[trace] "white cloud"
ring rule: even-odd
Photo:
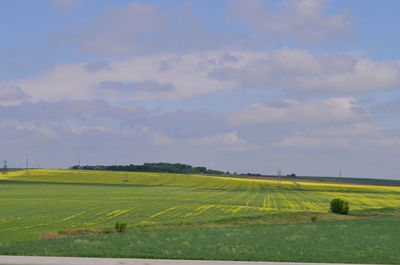
[[[31,95],[34,101],[42,99],[48,101],[68,99],[84,99],[103,98],[110,101],[127,100],[141,100],[164,99],[169,100],[192,97],[212,92],[228,86],[232,82],[213,79],[208,76],[210,72],[214,71],[218,62],[225,53],[218,51],[204,53],[169,54],[139,57],[128,59],[111,61],[107,63],[107,67],[98,68],[94,71],[87,71],[87,63],[83,63],[62,65],[40,75],[9,83],[4,86],[20,86],[23,90]],[[104,84],[117,84],[117,89],[107,89],[109,93],[105,93]],[[225,65],[231,65],[227,62],[220,61]],[[169,68],[164,68],[167,61]],[[137,89],[139,84],[141,89]]]
[[[174,143],[174,140],[167,135],[163,133],[154,131],[150,131],[149,134],[149,138],[151,143],[155,145],[169,145]]]
[[[396,136],[391,128],[370,122],[356,122],[343,125],[341,124],[336,126],[332,125],[315,127],[311,129],[300,130],[294,133],[290,136],[284,138],[274,143],[273,146],[278,147],[291,147],[309,149],[314,149],[318,150],[326,148],[335,149],[339,148],[343,150],[361,152],[360,150],[368,150],[372,153],[374,149],[386,150],[396,150],[400,145],[400,138]]]
[[[397,150],[395,151],[399,150],[400,146],[400,138],[398,137],[381,137],[383,138],[371,139],[365,139],[361,142],[360,147],[363,148],[367,149],[374,148],[379,148]]]
[[[358,122],[345,126],[331,126],[312,130],[311,132],[313,135],[326,136],[349,137],[363,137],[367,136],[372,137],[378,137],[390,132],[391,130],[389,127],[380,125],[374,123],[368,122]]]
[[[106,126],[94,125],[81,125],[79,126],[69,126],[68,129],[72,132],[76,134],[82,134],[87,132],[93,130],[105,133],[111,132],[112,131],[111,128],[105,127]]]
[[[192,10],[190,4],[183,4],[173,10],[168,10],[159,4],[140,2],[131,2],[129,5],[120,7],[108,7],[103,14],[94,21],[81,33],[79,38],[81,46],[84,50],[93,53],[117,55],[136,54],[142,54],[148,52],[158,52],[161,50],[165,51],[200,48],[209,46],[219,42],[220,36],[211,34],[209,30],[206,29],[204,24]]]
[[[163,14],[158,10],[156,5],[136,2],[132,2],[129,6],[109,8],[103,17],[99,18],[89,29],[85,34],[83,41],[83,46],[85,50],[92,52],[107,52],[113,54],[123,54],[132,51],[145,51],[149,49],[153,46],[152,42],[146,42],[141,40],[142,35],[155,30],[162,25],[162,22],[165,18]]]
[[[18,131],[26,131],[30,133],[30,134],[35,133],[47,139],[56,139],[60,136],[58,134],[51,124],[42,124],[30,123],[15,121],[0,121],[0,127],[5,128],[6,128]]]
[[[324,0],[310,0],[282,1],[276,6],[269,2],[261,0],[248,0],[244,1],[238,0],[234,0],[228,9],[229,17],[233,20],[240,20],[256,30],[263,33],[268,37],[279,37],[283,38],[287,37],[297,39],[308,42],[322,42],[336,40],[344,36],[354,27],[355,23],[353,19],[348,12],[344,11],[330,15],[325,15],[324,10],[327,5],[328,1]]]
[[[224,47],[249,47],[245,43],[254,42],[254,33],[250,31],[236,30],[222,31],[213,29],[207,20],[198,15],[192,4],[187,2],[168,9],[164,3],[160,3],[140,1],[132,1],[122,6],[113,5],[105,8],[102,13],[86,25],[68,35],[54,37],[60,41],[68,39],[79,46],[84,52],[107,55],[141,55],[151,53],[202,50]],[[262,0],[248,0],[244,1],[236,0],[228,3],[228,14],[234,21],[241,20],[257,31],[264,33],[256,42],[271,43],[276,39],[285,40],[289,37],[309,42],[335,41],[347,36],[347,32],[355,25],[351,16],[345,12],[337,12],[327,16],[324,9],[327,5],[327,1],[319,0],[284,1],[284,4],[274,5]],[[49,0],[54,4],[65,9],[72,9],[80,0]],[[225,22],[221,21],[217,25]]]
[[[400,64],[397,62],[376,62],[366,59],[362,59],[357,61],[356,61],[352,69],[348,72],[334,73],[326,73],[321,75],[317,75],[313,77],[305,78],[301,79],[300,87],[312,89],[319,89],[324,88],[332,90],[347,92],[345,91],[353,92],[364,91],[383,90],[393,88],[400,88]]]
[[[289,92],[303,92],[310,91],[347,93],[373,91],[400,88],[400,61],[386,61],[378,62],[368,59],[356,59],[346,55],[325,55],[313,54],[305,50],[286,48],[267,53],[260,53],[255,57],[243,57],[241,64],[233,64],[228,67],[224,66],[211,73],[211,77],[221,80],[230,81],[235,81],[237,85],[245,89],[253,89],[266,90],[283,89]]]
[[[318,124],[337,122],[352,121],[360,119],[364,116],[358,111],[359,106],[353,97],[346,97],[344,98],[333,98],[320,101],[315,101],[301,102],[293,100],[284,100],[282,106],[276,106],[259,103],[254,104],[247,108],[233,114],[230,118],[231,124],[236,125],[261,124],[276,123]]]
[[[98,93],[102,95],[105,98],[111,98],[109,97],[118,98],[143,98],[147,98],[149,94],[156,98],[162,98],[175,90],[175,88],[171,83],[162,84],[155,80],[143,80],[145,81],[133,82],[125,82],[125,83],[117,81],[103,81],[98,85],[99,91]]]
[[[197,138],[189,140],[189,144],[193,146],[199,146],[208,148],[221,149],[226,149],[234,151],[246,151],[251,150],[256,148],[255,146],[240,138],[237,134],[237,132],[230,132],[227,133]]]
[[[19,87],[18,86],[6,85],[0,85],[0,101],[2,104],[11,103],[11,104],[22,100],[30,99],[31,97],[26,93]]]
[[[22,93],[31,95],[33,101],[43,100],[50,101],[69,99],[86,99],[100,98],[111,102],[118,101],[137,100],[144,101],[158,99],[171,100],[189,98],[211,93],[219,90],[239,87],[245,90],[257,89],[261,91],[283,91],[297,95],[307,96],[307,92],[317,92],[322,93],[331,92],[348,94],[349,93],[391,89],[400,87],[400,62],[378,62],[341,55],[334,55],[326,56],[313,54],[308,51],[286,48],[270,52],[263,52],[214,50],[201,52],[171,53],[150,56],[132,57],[124,59],[117,59],[93,65],[87,62],[83,63],[60,65],[49,71],[33,77],[1,84],[0,87],[18,87]]]
[[[279,147],[285,147],[306,148],[306,149],[313,148],[345,148],[350,146],[351,142],[351,140],[346,138],[318,138],[298,136],[293,136],[295,137],[290,137],[283,140],[279,142],[274,144],[274,146]]]
[[[64,100],[53,102],[46,102],[41,100],[35,103],[25,101],[21,103],[7,106],[0,106],[0,113],[3,120],[11,120],[43,122],[48,122],[55,121],[59,122],[74,121],[80,121],[93,119],[94,115],[98,117],[99,113],[104,113],[110,110],[109,106],[104,101],[94,100],[87,101],[85,100],[71,100],[73,101]]]

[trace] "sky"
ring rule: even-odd
[[[119,0],[50,0],[20,1],[0,0],[0,159],[8,161],[9,167],[23,167],[27,157],[31,167],[67,168],[80,162],[85,165],[138,164],[149,162],[183,163],[233,172],[247,172],[274,174],[280,169],[285,174],[332,176],[356,177],[400,179],[400,48],[399,19],[400,1],[330,0]]]

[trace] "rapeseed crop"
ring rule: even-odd
[[[190,223],[201,223],[234,218],[262,216],[272,214],[296,212],[327,213],[329,209],[329,202],[335,198],[341,198],[350,202],[350,211],[358,210],[400,207],[400,187],[393,187],[328,184],[286,181],[262,180],[209,176],[160,173],[89,171],[55,170],[30,170],[11,172],[0,177],[0,243],[38,239],[46,232],[74,229],[111,228],[115,222],[127,223],[129,228],[154,225]]]

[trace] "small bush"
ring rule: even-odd
[[[312,222],[316,222],[318,218],[317,216],[311,216],[311,220]]]
[[[337,198],[338,199],[333,199],[330,204],[330,208],[331,212],[341,214],[348,214],[349,212],[349,204],[347,201]]]
[[[127,224],[123,224],[118,222],[116,224],[115,222],[114,228],[117,233],[122,233],[126,232]]]

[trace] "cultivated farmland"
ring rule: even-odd
[[[400,187],[387,187],[309,183],[286,181],[259,180],[208,176],[158,173],[52,170],[29,170],[12,172],[0,176],[0,243],[4,243],[40,239],[44,232],[74,229],[112,227],[115,222],[127,223],[129,227],[145,227],[161,225],[194,224],[253,217],[303,213],[321,214],[328,212],[330,200],[338,197],[350,201],[352,211],[385,208],[400,208]]]
[[[75,237],[52,240],[17,242],[13,244],[0,246],[0,253],[12,255],[70,256],[145,258],[235,260],[271,261],[336,263],[379,264],[400,264],[399,240],[400,234],[400,216],[386,216],[382,217],[351,221],[306,223],[292,224],[248,225],[228,227],[193,229],[172,229],[157,231],[139,231],[122,234],[110,234],[98,236]]]

